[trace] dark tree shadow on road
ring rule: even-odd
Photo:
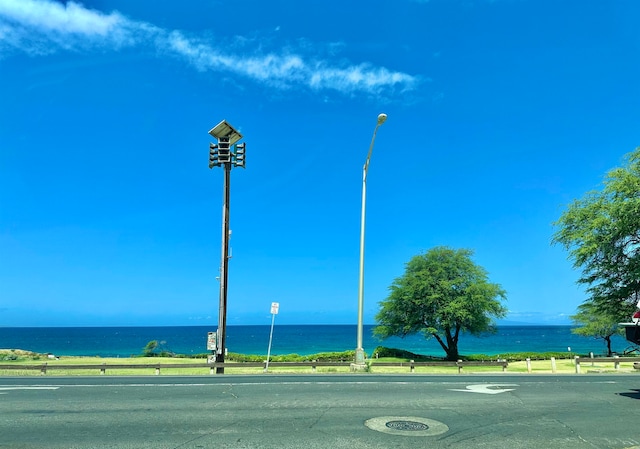
[[[621,396],[626,397],[633,399],[640,399],[640,389],[635,389],[633,390],[629,391],[631,392],[617,393]]]

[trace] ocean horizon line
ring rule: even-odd
[[[126,356],[140,354],[150,341],[158,341],[163,350],[180,354],[198,354],[207,352],[207,335],[218,327],[213,325],[183,326],[151,326],[0,327],[0,347],[21,349],[41,353],[68,355]],[[514,352],[548,352],[601,353],[607,349],[602,341],[574,334],[572,325],[504,325],[497,325],[497,332],[476,336],[465,333],[461,336],[459,347],[462,354],[498,354]],[[356,324],[304,325],[276,324],[273,329],[271,354],[313,354],[323,352],[342,352],[356,347]],[[375,325],[364,325],[363,347],[371,351],[380,346],[405,350],[416,354],[440,356],[444,351],[436,340],[418,332],[404,337],[377,338],[373,332]],[[271,330],[269,324],[257,324],[239,325],[227,325],[226,349],[230,352],[245,354],[256,354],[267,353]],[[615,350],[620,351],[630,345],[623,337],[614,336]]]

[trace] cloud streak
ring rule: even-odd
[[[346,94],[360,93],[375,94],[412,90],[420,82],[417,77],[408,74],[366,64],[342,65],[285,51],[268,53],[257,53],[247,56],[220,51],[208,41],[188,36],[179,30],[167,30],[146,22],[131,20],[117,12],[106,13],[88,9],[78,3],[68,1],[67,5],[50,0],[0,0],[0,57],[14,51],[23,52],[33,56],[41,56],[63,51],[83,52],[92,51],[115,51],[127,48],[152,46],[158,55],[169,55],[181,59],[199,71],[232,73],[268,86],[283,89],[302,87],[315,91],[333,90]]]

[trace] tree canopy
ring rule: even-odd
[[[578,282],[587,286],[587,291],[590,295],[589,300],[597,310],[621,320],[627,319],[635,304],[640,298],[640,147],[633,152],[627,155],[625,165],[608,172],[605,177],[602,190],[587,192],[583,198],[573,201],[554,225],[558,228],[552,240],[567,249],[575,267],[581,269],[582,273]]]
[[[596,339],[602,339],[607,347],[607,356],[612,356],[612,337],[617,334],[622,335],[624,330],[618,326],[618,321],[617,317],[598,309],[592,302],[587,301],[579,306],[576,314],[571,316],[572,321],[581,327],[572,329],[572,333],[587,337],[592,337]]]
[[[461,332],[478,335],[495,331],[492,317],[499,318],[506,316],[507,310],[500,301],[506,299],[506,294],[499,284],[489,283],[487,272],[472,261],[473,251],[466,249],[453,249],[446,247],[437,247],[414,257],[405,265],[405,272],[403,276],[396,278],[389,288],[391,294],[380,303],[381,308],[375,318],[379,325],[375,327],[374,334],[382,338],[393,336],[403,337],[412,334],[421,333],[427,338],[435,338],[444,350],[449,360],[459,359],[458,343]]]

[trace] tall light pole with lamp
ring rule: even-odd
[[[359,270],[358,307],[357,338],[357,346],[355,352],[355,362],[356,368],[365,366],[365,355],[363,347],[363,323],[364,301],[364,255],[365,233],[366,197],[366,185],[367,173],[376,135],[379,127],[386,121],[387,115],[383,113],[378,115],[377,122],[363,169],[362,192],[361,226],[360,233],[360,247]]]
[[[215,351],[214,362],[223,363],[225,359],[226,341],[226,322],[228,279],[229,243],[230,232],[229,225],[230,181],[230,172],[232,167],[245,167],[245,143],[236,144],[243,136],[227,122],[223,120],[210,130],[208,134],[217,139],[217,144],[210,143],[209,169],[220,165],[224,170],[223,195],[222,224],[222,252],[220,270],[220,288],[218,328],[215,337],[211,339],[210,349]],[[224,367],[216,367],[217,374],[224,374]]]

